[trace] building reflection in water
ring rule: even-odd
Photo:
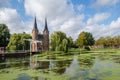
[[[35,56],[31,56],[30,63],[30,69],[41,69],[39,70],[48,69],[46,70],[54,72],[60,74],[61,74],[65,73],[66,67],[69,67],[72,61],[73,60],[58,60],[58,61],[51,59],[44,61],[42,61],[38,60],[38,57],[34,55]]]
[[[39,66],[37,62],[37,56],[33,55],[31,56],[30,57],[30,67],[31,69],[36,68]]]
[[[53,70],[55,66],[56,66],[54,61],[50,59],[49,64],[49,69],[51,72],[52,68]]]

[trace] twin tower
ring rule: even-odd
[[[33,40],[31,45],[32,51],[32,52],[41,51],[48,51],[49,49],[49,32],[47,24],[47,21],[45,17],[45,24],[43,34],[39,33],[39,31],[37,27],[37,23],[36,18],[35,16],[33,31],[32,29],[32,40]]]

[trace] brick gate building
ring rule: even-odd
[[[32,39],[36,41],[32,41],[31,46],[32,52],[42,51],[40,50],[44,51],[48,51],[49,49],[49,32],[47,24],[47,20],[45,18],[45,24],[43,34],[41,33],[39,33],[39,31],[37,27],[37,23],[36,18],[35,16],[33,31],[32,29]]]

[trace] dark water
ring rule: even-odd
[[[6,74],[4,75],[9,76],[9,74],[11,74],[15,72],[14,69],[18,69],[17,77],[13,78],[10,79],[15,80],[56,80],[54,77],[60,76],[59,80],[110,80],[108,79],[115,80],[119,80],[120,70],[119,56],[109,56],[105,57],[105,55],[93,56],[94,55],[89,56],[83,55],[85,56],[76,55],[72,55],[74,56],[67,56],[72,58],[70,59],[68,59],[64,56],[59,56],[63,58],[61,59],[60,60],[58,55],[57,57],[59,58],[51,59],[46,59],[45,57],[45,61],[42,57],[34,56],[23,58],[9,58],[4,60],[0,62],[0,77],[2,74]],[[35,75],[29,75],[29,74],[25,72],[30,70],[32,71],[34,70],[36,71]],[[2,78],[1,76],[0,80],[3,80],[8,78]],[[60,78],[64,76],[69,76],[66,78]],[[50,75],[52,74],[53,78],[52,79],[49,75]],[[12,67],[13,71],[10,71],[10,70]],[[44,76],[44,74],[46,75],[48,76]],[[42,74],[43,76],[40,75]]]

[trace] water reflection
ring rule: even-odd
[[[19,74],[17,79],[13,79],[16,80],[32,80],[32,79],[29,75],[25,74]]]
[[[32,77],[28,75],[23,73],[24,74],[20,74],[19,73],[18,78],[14,79],[15,80],[50,80],[50,79],[42,77]]]
[[[82,67],[79,61],[78,60],[78,56],[74,56],[74,58],[72,62],[68,68],[66,69],[65,74],[69,74],[71,76],[69,80],[77,80],[82,79],[86,80],[86,76],[87,77],[89,73],[89,69],[85,69],[85,67]],[[85,60],[80,60],[83,61]],[[83,63],[82,61],[81,63]],[[87,66],[87,65],[86,64],[86,66]]]
[[[33,69],[44,69],[43,72],[41,73],[44,73],[44,70],[47,71],[51,71],[59,74],[63,74],[65,72],[66,68],[67,67],[71,64],[71,60],[57,60],[59,61],[51,59],[46,61],[40,61],[36,59],[38,59],[37,56],[32,57],[34,56],[32,56],[30,60],[30,68]],[[45,73],[46,73],[46,72],[45,71]],[[47,73],[48,73],[49,72],[47,72]]]
[[[55,64],[54,68],[51,70],[56,73],[63,74],[65,71],[67,66],[68,67],[71,63],[73,61],[69,60],[66,60],[62,61],[55,61],[54,64]]]
[[[95,60],[95,57],[93,56],[84,56],[86,57],[83,56],[79,58],[78,61],[80,65],[80,67],[86,69],[84,68],[88,69],[86,68],[92,68],[94,64]]]
[[[31,56],[30,57],[30,69],[38,68],[39,66],[37,56],[33,55]]]
[[[38,76],[31,76],[26,73],[18,74],[18,78],[14,79],[15,80],[52,80],[43,76],[45,77],[40,77],[39,74],[51,75],[49,74],[54,73],[54,76],[60,75],[58,76],[64,75],[68,75],[70,76],[68,80],[103,80],[103,77],[106,80],[110,80],[105,78],[110,76],[114,77],[115,74],[115,77],[119,77],[120,73],[120,65],[114,62],[118,60],[119,62],[119,57],[112,57],[102,56],[102,59],[101,56],[95,56],[97,57],[89,56],[83,56],[77,55],[73,56],[73,59],[69,60],[64,58],[60,59],[57,58],[53,59],[50,58],[46,60],[42,60],[39,56],[33,55],[34,56],[23,58],[8,58],[4,60],[6,61],[0,62],[0,69],[3,69],[4,69],[3,71],[1,70],[0,73],[0,74],[5,73],[12,73],[9,70],[9,68],[16,68],[16,67],[20,69],[19,71],[35,70],[37,75]],[[7,70],[5,71],[5,67]],[[62,56],[57,56],[60,57]],[[64,57],[63,55],[62,57]],[[65,59],[63,60],[61,59]],[[14,71],[13,72],[14,74]]]
[[[56,66],[54,61],[50,59],[49,64],[49,69],[51,70]]]
[[[29,63],[29,61],[28,57],[24,58],[7,58],[3,61],[0,63],[0,69],[9,68],[16,67],[20,67],[18,68],[22,67],[20,68],[24,67],[28,67]]]
[[[75,56],[74,57],[74,58],[72,62],[68,68],[67,67],[65,73],[68,74],[74,75],[76,72],[80,70],[80,66],[78,61],[77,58],[79,57]]]

